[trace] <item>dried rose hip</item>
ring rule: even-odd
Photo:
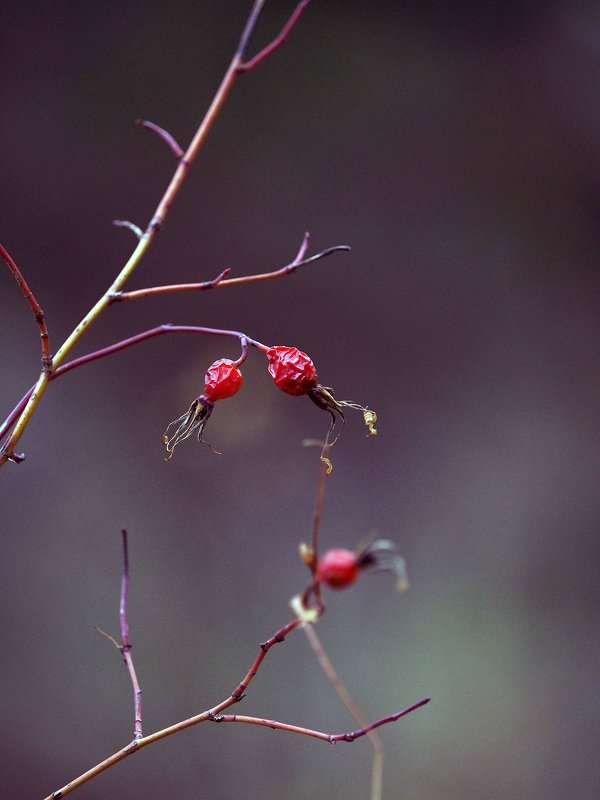
[[[269,362],[268,370],[278,388],[287,393],[296,396],[306,394],[317,387],[317,373],[313,362],[307,354],[294,347],[280,346],[273,346],[266,352]]]
[[[182,441],[188,438],[192,433],[197,432],[198,441],[203,441],[202,434],[205,426],[213,410],[216,401],[225,399],[235,394],[242,385],[243,377],[236,363],[228,359],[218,359],[206,371],[205,376],[204,393],[194,400],[186,412],[168,425],[163,436],[163,442],[167,451],[167,460],[171,459],[175,447]],[[178,425],[173,436],[168,436],[168,431],[173,425]]]
[[[306,395],[320,408],[328,412],[331,418],[331,425],[326,436],[321,458],[327,465],[330,473],[332,466],[325,454],[326,449],[334,444],[341,433],[345,423],[344,409],[349,408],[361,411],[370,436],[374,436],[377,432],[375,425],[377,416],[375,412],[356,403],[342,400],[338,401],[333,394],[333,390],[318,383],[316,369],[312,360],[307,354],[297,348],[279,345],[268,348],[266,354],[269,361],[268,369],[276,386],[286,393],[297,396]],[[333,438],[334,428],[339,421],[339,431]]]
[[[236,393],[242,385],[243,379],[242,374],[235,362],[229,359],[219,359],[212,364],[207,370],[205,374],[204,396],[208,401],[213,402],[230,397]]]
[[[355,582],[359,573],[359,565],[357,557],[353,552],[342,548],[336,548],[328,551],[320,558],[317,567],[316,576],[318,580],[323,582],[331,588],[338,590],[346,588]]]

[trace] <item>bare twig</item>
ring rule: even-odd
[[[351,742],[367,734],[376,728],[395,721],[429,702],[429,697],[406,709],[368,724],[352,732],[336,734],[328,734],[275,721],[235,715],[223,715],[222,712],[244,698],[248,687],[256,675],[266,655],[273,646],[283,642],[289,633],[302,624],[296,617],[280,629],[269,639],[260,645],[259,651],[249,670],[231,694],[224,700],[206,711],[151,734],[133,741],[45,798],[45,800],[59,800],[93,778],[144,747],[195,725],[210,721],[234,721],[259,725],[311,736],[333,744],[340,741]]]
[[[214,279],[197,283],[160,286],[126,292],[118,292],[113,295],[111,299],[112,302],[136,299],[153,295],[184,291],[204,291],[214,288],[219,285],[230,272],[230,268],[227,268],[214,278]]]
[[[372,733],[377,728],[396,721],[430,702],[430,698],[426,698],[405,709],[371,723],[367,723],[359,729],[350,732],[335,734],[330,734],[277,721],[235,714],[215,715],[209,719],[215,722],[236,722],[256,725],[278,730],[309,736],[334,744],[338,742],[352,742],[361,737]]]
[[[293,13],[286,23],[277,37],[257,54],[246,62],[240,64],[238,68],[238,72],[246,72],[251,70],[268,57],[284,43],[303,12],[312,0],[303,0],[297,6]]]
[[[342,251],[350,251],[350,247],[346,245],[332,246],[308,258],[304,257],[310,236],[306,234],[299,252],[294,261],[276,270],[264,273],[230,278],[225,278],[230,269],[225,270],[213,280],[196,283],[187,283],[152,287],[126,292],[117,292],[111,297],[112,302],[119,301],[137,299],[154,295],[161,295],[175,292],[196,291],[204,291],[210,289],[257,282],[275,279],[293,273],[300,267],[320,260],[335,252]]]
[[[323,671],[340,698],[351,714],[364,730],[368,726],[368,720],[347,689],[326,653],[313,625],[304,625],[303,629],[310,645]],[[373,761],[371,775],[371,800],[381,800],[382,794],[382,786],[384,751],[383,742],[376,730],[371,729],[366,733],[373,749]]]
[[[132,646],[130,641],[127,614],[127,600],[129,575],[128,543],[126,530],[122,528],[123,558],[123,568],[119,611],[122,643],[120,649],[124,661],[128,670],[134,694],[134,740],[142,739],[142,693],[131,655]]]
[[[167,145],[178,159],[185,155],[183,150],[173,136],[163,128],[147,120],[137,119],[136,124],[157,134]]]
[[[20,462],[22,457],[14,453],[14,448],[22,436],[50,382],[51,373],[61,365],[68,354],[88,328],[96,321],[111,303],[115,294],[120,292],[135,270],[153,241],[156,234],[162,227],[173,203],[182,186],[191,165],[194,161],[239,74],[252,68],[262,61],[283,43],[307,5],[308,0],[299,3],[283,30],[276,39],[249,62],[244,63],[246,50],[264,6],[266,0],[255,0],[232,60],[202,121],[183,156],[179,160],[175,172],[137,246],[113,282],[67,338],[55,355],[51,366],[44,367],[10,435],[0,450],[0,467],[9,460]]]
[[[260,646],[258,654],[247,673],[231,694],[222,702],[203,712],[147,736],[134,740],[126,746],[82,774],[45,798],[45,800],[58,800],[134,753],[148,745],[193,726],[213,719],[221,714],[225,710],[241,700],[245,695],[245,691],[254,678],[268,651],[276,644],[283,642],[288,634],[301,624],[299,619],[294,619],[279,630],[269,639]]]
[[[4,260],[11,271],[21,290],[31,310],[40,332],[42,359],[42,366],[44,371],[48,371],[52,364],[52,358],[49,348],[49,336],[45,320],[45,316],[43,311],[26,281],[21,271],[3,245],[0,243],[0,257]]]

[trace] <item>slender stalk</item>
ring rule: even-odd
[[[45,315],[19,268],[2,244],[0,244],[0,257],[4,260],[11,271],[21,290],[31,310],[40,332],[42,359],[42,366],[44,370],[48,370],[52,363],[52,357],[50,353],[49,336],[45,320]]]
[[[257,673],[268,651],[276,644],[283,642],[288,634],[301,624],[299,619],[294,619],[279,630],[269,639],[260,645],[259,652],[252,665],[242,680],[228,697],[220,703],[205,711],[147,736],[134,740],[126,746],[102,761],[45,798],[45,800],[58,800],[134,753],[148,745],[193,726],[213,719],[219,716],[221,712],[238,702],[245,696],[245,691]]]
[[[302,0],[298,5],[278,36],[274,40],[248,61],[240,65],[240,71],[250,71],[269,56],[284,43],[300,16],[312,0]]]
[[[288,732],[310,736],[334,744],[338,742],[352,742],[366,735],[371,735],[376,728],[394,722],[430,702],[430,698],[425,698],[406,709],[373,722],[367,723],[359,729],[350,732],[335,734],[330,734],[307,728],[277,721],[235,714],[217,715],[210,720],[218,723],[225,722],[235,722],[255,725]]]
[[[123,567],[119,610],[121,633],[121,642],[120,651],[128,670],[134,694],[134,740],[142,739],[142,693],[131,655],[131,644],[129,634],[129,627],[127,617],[127,601],[129,577],[129,565],[127,531],[123,528],[122,532],[123,556]]]
[[[163,128],[150,121],[138,119],[136,122],[140,127],[150,130],[161,138],[167,145],[178,159],[185,155],[183,150],[173,136]]]
[[[367,727],[369,723],[365,715],[347,689],[329,658],[316,632],[314,625],[305,625],[303,629],[313,652],[326,676],[342,701],[351,714],[363,729]],[[382,739],[375,730],[369,730],[367,734],[373,750],[373,761],[371,775],[371,800],[381,800],[382,792],[384,749]]]
[[[25,457],[14,453],[14,448],[22,436],[49,384],[52,372],[62,364],[68,354],[88,328],[97,320],[110,304],[114,295],[120,292],[139,264],[163,224],[188,172],[220,111],[238,75],[255,67],[282,44],[308,4],[307,0],[301,1],[278,37],[249,62],[244,64],[245,53],[266,0],[255,0],[234,55],[210,105],[188,148],[179,160],[174,174],[147,227],[130,257],[111,285],[70,334],[55,355],[51,366],[43,369],[9,437],[0,450],[0,468],[9,460],[19,462]]]
[[[340,741],[351,742],[377,728],[395,721],[428,703],[430,698],[424,699],[406,709],[363,726],[357,730],[345,733],[329,734],[276,721],[236,715],[222,715],[222,712],[244,698],[246,690],[256,675],[268,651],[276,644],[283,642],[288,634],[303,623],[296,618],[280,629],[268,640],[260,645],[258,654],[247,673],[230,696],[210,709],[151,734],[133,741],[45,798],[43,800],[59,800],[82,785],[144,747],[188,728],[207,721],[222,722],[239,722],[258,725],[311,736],[333,744]]]
[[[177,284],[152,287],[126,292],[118,292],[112,297],[112,302],[137,299],[150,296],[189,291],[203,291],[215,288],[252,283],[274,279],[291,274],[300,267],[319,260],[335,252],[342,251],[349,251],[350,247],[346,245],[338,245],[326,249],[308,258],[295,258],[293,262],[273,271],[250,275],[231,278],[224,277],[229,273],[230,269],[225,270],[213,280],[194,283]]]

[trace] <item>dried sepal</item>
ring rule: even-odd
[[[396,544],[390,540],[380,539],[372,542],[365,547],[361,549],[357,555],[359,565],[361,570],[370,571],[390,571],[396,576],[396,589],[402,593],[408,590],[409,584],[406,568],[406,564],[404,558],[399,555]]]
[[[203,394],[192,402],[187,412],[171,422],[167,427],[163,435],[163,440],[167,453],[165,460],[169,461],[172,457],[175,448],[179,443],[188,438],[197,431],[197,437],[199,442],[203,442],[202,434],[207,421],[211,414],[215,404],[207,399]],[[178,426],[172,436],[167,435],[169,430],[174,425]],[[218,453],[211,445],[205,442],[213,452]]]

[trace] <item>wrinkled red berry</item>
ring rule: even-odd
[[[243,379],[241,372],[235,363],[229,359],[218,359],[206,370],[205,377],[204,396],[210,403],[230,397],[236,393],[242,385]]]
[[[316,573],[317,579],[323,582],[331,588],[339,590],[347,587],[354,583],[358,576],[359,572],[359,567],[356,555],[347,549],[339,548],[327,551],[319,560]]]
[[[278,388],[287,393],[298,396],[308,393],[317,386],[317,373],[313,362],[307,354],[294,347],[280,346],[273,346],[266,352],[269,362],[268,370]]]

